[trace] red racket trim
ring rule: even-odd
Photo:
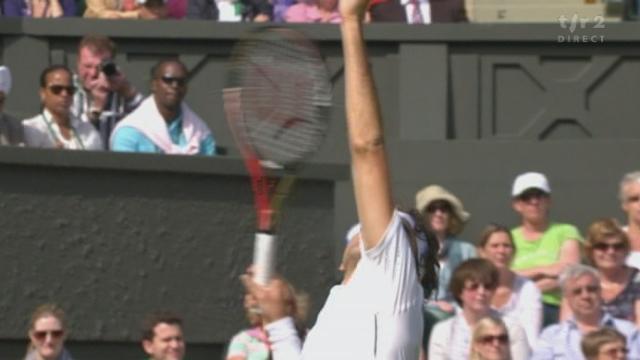
[[[269,179],[265,174],[263,169],[258,159],[254,156],[245,158],[245,165],[250,175],[254,197],[258,226],[258,230],[264,232],[271,232],[272,216],[272,211],[269,193],[270,189]]]
[[[241,87],[223,89],[224,109],[233,135],[243,157],[244,162],[251,179],[251,184],[253,192],[258,226],[258,230],[264,232],[270,232],[272,223],[272,211],[269,194],[270,188],[269,181],[255,153],[248,142],[248,138],[242,125],[243,118],[242,105]]]

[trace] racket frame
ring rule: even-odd
[[[224,106],[226,117],[244,160],[248,172],[250,176],[256,210],[257,222],[257,232],[255,233],[253,257],[254,279],[258,284],[266,285],[274,275],[277,246],[276,228],[279,222],[281,206],[295,180],[295,170],[300,161],[283,167],[260,159],[257,151],[252,144],[251,137],[246,130],[245,119],[242,103],[242,87],[228,87],[223,90]],[[310,46],[315,50],[318,59],[321,59],[320,53],[316,46],[312,43],[301,33],[292,29],[274,26],[268,26],[254,30],[247,39],[241,40],[238,46],[245,47],[249,41],[254,41],[261,33],[267,31],[291,31],[295,38],[309,42],[304,46]],[[267,169],[273,169],[284,170],[284,174],[280,173],[277,187],[273,189],[274,181],[267,175]],[[237,60],[232,57],[231,63]],[[324,115],[328,117],[328,111]],[[330,80],[327,73],[327,80]]]

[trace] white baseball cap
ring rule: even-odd
[[[517,197],[529,189],[538,189],[543,191],[548,194],[552,192],[548,181],[545,175],[541,173],[535,172],[528,172],[518,175],[513,183],[512,192],[512,197]]]

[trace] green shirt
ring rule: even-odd
[[[576,240],[581,241],[581,237],[576,227],[568,224],[564,224],[552,223],[540,238],[532,240],[525,239],[521,226],[511,230],[516,249],[515,256],[511,266],[513,270],[522,270],[535,267],[555,264],[559,258],[562,245],[568,240]],[[543,302],[548,304],[559,305],[561,301],[560,293],[556,290],[542,293]]]

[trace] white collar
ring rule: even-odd
[[[405,6],[411,2],[411,0],[400,0],[400,4],[403,6]],[[423,4],[428,4],[429,2],[429,0],[417,0],[418,4],[422,5]]]
[[[78,119],[70,112],[69,114],[70,126],[75,129],[78,129],[78,127],[80,123],[79,119]],[[45,108],[44,107],[42,111],[45,116],[47,121],[52,122],[50,123],[57,126],[57,124],[53,117],[52,113]]]

